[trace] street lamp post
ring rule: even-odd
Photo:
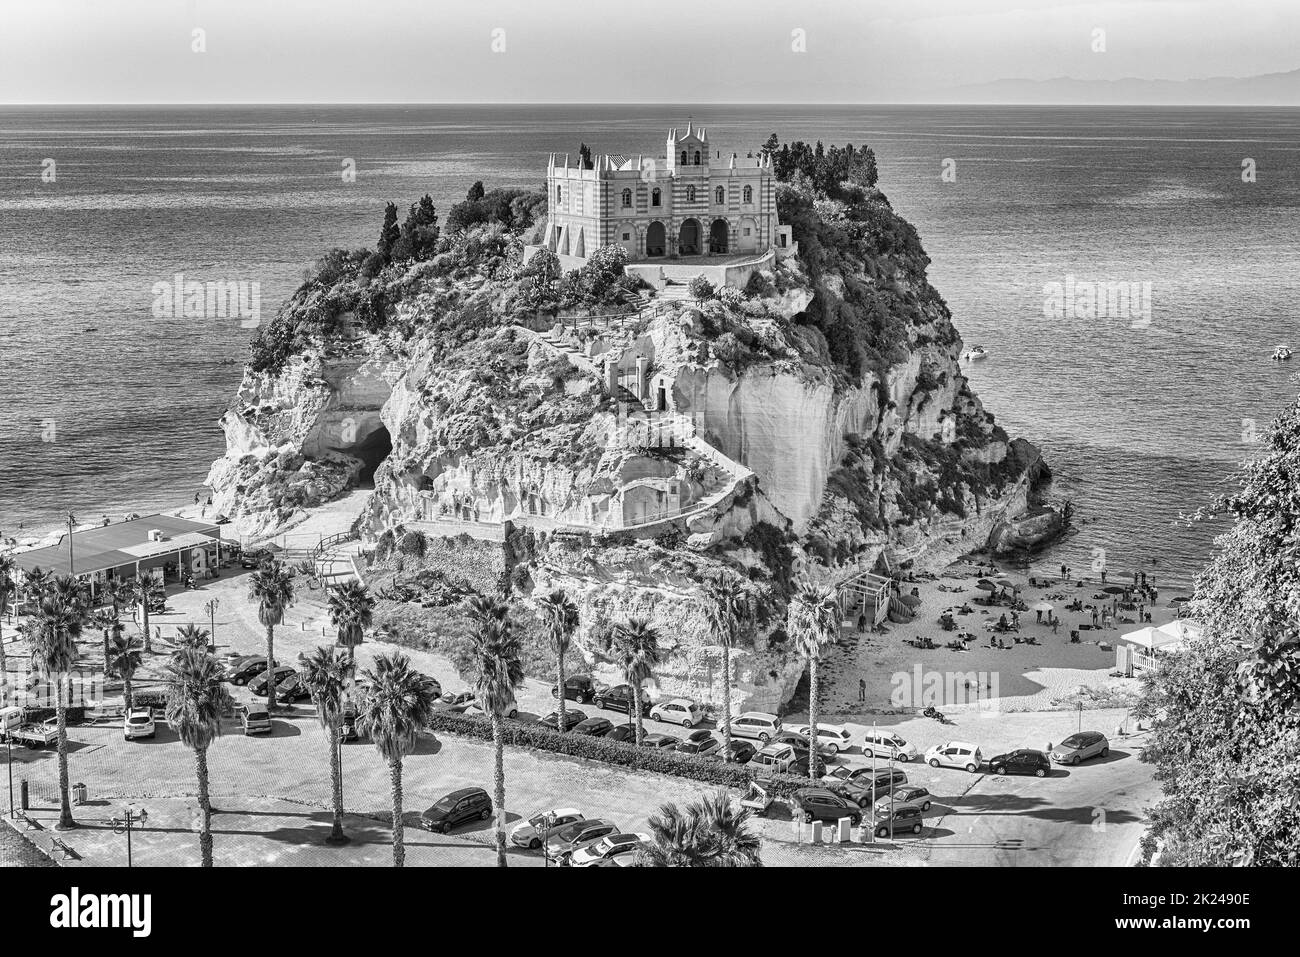
[[[553,812],[548,811],[543,816],[542,846],[544,861],[544,868],[549,868],[549,854],[548,849],[549,833],[553,826],[554,816]]]
[[[123,816],[119,818],[113,818],[111,821],[115,835],[125,833],[127,840],[128,862],[128,868],[133,867],[132,848],[132,833],[133,825],[138,824],[142,825],[147,821],[148,815],[146,809],[141,809],[137,812],[133,807],[128,806],[124,810]]]
[[[204,610],[208,613],[210,624],[210,653],[215,654],[216,650],[215,621],[215,612],[220,604],[220,600],[214,597],[207,602],[204,606]]]
[[[7,758],[8,784],[9,810],[9,815],[11,819],[15,819],[15,814],[13,792],[12,769],[12,738],[6,734]]]

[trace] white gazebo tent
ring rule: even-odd
[[[1148,626],[1119,636],[1116,643],[1116,668],[1128,676],[1136,668],[1154,668],[1157,652],[1176,653],[1184,649],[1187,640],[1200,634],[1200,624],[1186,619],[1181,619],[1156,627]]]

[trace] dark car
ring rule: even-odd
[[[340,726],[340,737],[342,741],[347,742],[358,740],[357,722],[358,714],[355,706],[349,704],[344,707],[341,717]]]
[[[268,683],[269,675],[265,668],[261,673],[250,680],[247,685],[249,691],[258,697],[265,697],[268,692]],[[286,682],[289,678],[297,673],[292,666],[279,666],[274,669],[274,673],[277,691],[281,682]]]
[[[894,804],[889,807],[877,810],[875,835],[884,839],[890,836],[892,823],[892,832],[896,835],[902,832],[920,833],[925,825],[921,807],[905,804]]]
[[[721,748],[721,741],[713,736],[711,730],[701,729],[692,732],[682,741],[676,745],[676,750],[681,753],[689,754],[706,755]]]
[[[808,823],[815,820],[834,821],[847,817],[856,826],[862,819],[862,808],[858,803],[841,794],[827,788],[809,787],[800,789],[793,796],[792,803],[795,813]]]
[[[310,699],[311,693],[303,676],[298,673],[294,673],[282,684],[277,681],[276,692],[276,698],[279,703],[288,704],[303,700]]]
[[[635,725],[629,722],[621,725],[614,726],[605,736],[606,740],[627,742],[631,743],[635,741]]]
[[[995,775],[1012,774],[1031,774],[1038,777],[1045,777],[1051,771],[1051,760],[1045,752],[1029,749],[1019,749],[1008,753],[997,755],[989,759],[989,765]]]
[[[873,773],[870,768],[864,769],[870,773],[842,778],[833,772],[822,777],[822,785],[864,806],[873,803],[890,794],[896,789],[908,783],[907,773],[900,770],[890,771],[887,767],[876,769]]]
[[[601,717],[591,717],[580,722],[573,728],[574,733],[595,736],[604,736],[613,729],[614,725],[609,719]]]
[[[617,711],[629,714],[633,713],[635,709],[635,699],[632,688],[628,685],[624,684],[600,690],[594,695],[592,700],[595,706],[600,709]],[[641,703],[642,717],[648,717],[650,709],[649,703],[643,699]]]
[[[644,736],[642,740],[642,745],[647,748],[664,749],[676,748],[681,739],[671,735],[658,733],[653,733]]]
[[[256,549],[242,552],[239,558],[240,567],[247,569],[258,569],[262,563],[272,559],[272,553],[266,550]]]
[[[732,739],[729,750],[724,746],[713,752],[714,756],[720,759],[729,751],[731,763],[744,764],[750,760],[757,752],[757,748],[750,742],[742,739]]]
[[[239,686],[245,685],[263,673],[267,667],[267,659],[263,656],[256,656],[244,660],[236,667],[230,670],[227,677],[232,684]]]
[[[576,675],[565,678],[565,698],[582,703],[590,702],[597,690],[604,687],[589,675]],[[553,697],[558,699],[558,685],[553,685],[551,691]]]
[[[611,821],[603,819],[590,819],[573,823],[552,832],[544,847],[544,854],[552,860],[565,861],[573,851],[599,840],[607,835],[620,833],[619,828]]]
[[[769,744],[788,744],[802,757],[807,757],[811,749],[808,736],[789,730],[783,730],[771,738]],[[819,755],[826,759],[833,759],[835,754],[828,745],[823,745],[818,748]]]
[[[569,731],[588,718],[585,712],[578,709],[565,709],[565,726],[564,730]],[[540,724],[553,730],[558,730],[559,720],[559,712],[555,710],[539,721]]]
[[[445,833],[453,828],[474,820],[488,821],[493,815],[491,798],[483,788],[471,787],[452,792],[439,800],[422,814],[420,820],[421,826],[431,831]]]

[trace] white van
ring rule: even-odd
[[[933,746],[925,753],[925,760],[932,767],[937,768],[942,766],[963,768],[968,771],[974,773],[979,771],[983,762],[982,752],[978,746],[964,742],[953,741],[945,744]]]
[[[916,746],[908,742],[892,731],[869,731],[865,733],[862,748],[863,755],[891,759],[901,762],[908,762],[916,758],[918,753]]]

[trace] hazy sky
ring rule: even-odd
[[[1068,2],[1061,0],[406,0],[0,0],[0,103],[320,102],[900,102],[933,99],[945,89],[1002,78],[1180,79],[1287,71],[1300,67],[1300,0],[1131,0],[1127,2]],[[205,30],[206,53],[192,51],[194,29]],[[1092,51],[1094,28],[1105,30],[1105,53]],[[795,30],[803,31],[806,52],[796,52]]]

